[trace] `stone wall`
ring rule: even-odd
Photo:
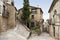
[[[60,21],[58,20],[60,20],[58,15],[56,15],[54,16],[55,24],[54,28],[55,27],[55,37],[57,40],[60,36],[59,37],[60,33],[59,31],[58,33],[59,30],[58,29],[60,26],[59,27],[60,22],[59,24]],[[52,18],[54,14],[55,9],[57,12],[56,14],[60,14],[60,0],[58,1],[57,1],[52,10],[50,13],[50,18]],[[50,29],[51,32],[49,33],[52,33],[51,35],[54,36],[52,35],[54,32],[51,31],[52,30],[54,30],[50,28]],[[60,39],[59,38],[59,40],[60,40]]]
[[[0,17],[0,32],[1,30],[1,15]]]
[[[8,21],[8,28],[14,28],[15,26],[15,8],[11,5],[9,6],[8,7],[9,16]]]
[[[4,5],[7,6],[7,9],[6,12],[7,10],[9,14],[8,18],[1,16],[0,17],[1,22],[0,20],[0,28],[1,26],[0,30],[1,28],[0,32],[2,30],[3,31],[7,31],[9,29],[13,29],[15,26],[15,10],[14,6],[13,6],[9,4]]]

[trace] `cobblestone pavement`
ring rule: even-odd
[[[48,33],[43,32],[42,34],[38,36],[36,35],[33,36],[33,35],[27,40],[56,40],[50,36],[49,35]]]

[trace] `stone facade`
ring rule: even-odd
[[[9,29],[11,29],[15,27],[15,10],[14,6],[8,3],[4,3],[6,4],[3,4],[3,9],[2,16],[0,16],[0,32],[5,31]]]
[[[49,10],[50,19],[51,21],[50,30],[50,34],[51,36],[56,38],[56,39],[60,40],[60,28],[59,30],[60,26],[60,0],[53,0],[52,4]]]
[[[41,27],[39,28],[41,28],[41,32],[42,32],[43,22],[43,13],[42,9],[38,7],[30,6],[30,11],[31,13],[29,18],[31,21],[31,23],[29,24],[31,28],[32,23],[35,27],[36,25],[37,23],[38,25],[38,22]],[[18,10],[18,15],[17,15],[19,20],[21,21],[21,17],[20,19],[22,12],[22,8]]]

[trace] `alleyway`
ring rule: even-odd
[[[28,39],[31,40],[55,40],[55,39],[51,37],[48,33],[44,32],[39,36],[33,36],[33,35]]]
[[[13,29],[6,32],[1,33],[0,36],[0,40],[27,40],[28,34],[29,36],[29,32],[25,29],[26,28],[22,25],[17,21],[17,23],[16,28]],[[50,36],[49,35],[48,33],[44,32],[42,34],[38,36],[34,34],[32,34],[30,38],[28,40],[53,40],[55,39]]]
[[[5,33],[2,35],[0,35],[0,40],[14,40],[12,39],[17,40],[27,40],[26,38],[21,35],[20,35],[15,32],[11,32],[13,31],[6,33]],[[31,36],[28,40],[54,40],[54,38],[50,37],[49,34],[48,34],[44,32],[45,33],[43,33],[39,36]]]

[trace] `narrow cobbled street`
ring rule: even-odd
[[[48,33],[44,32],[42,32],[39,36],[35,34],[33,34],[28,38],[30,39],[27,39],[28,36],[30,32],[27,31],[24,26],[17,21],[17,23],[15,24],[17,24],[15,28],[11,30],[9,30],[6,32],[1,33],[0,36],[0,40],[14,40],[12,39],[16,40],[55,40],[55,39],[51,37]]]
[[[4,33],[1,35],[0,36],[0,40],[14,40],[12,39],[17,40],[55,40],[55,39],[51,37],[48,33],[44,32],[40,35],[39,36],[35,35],[33,35],[28,39],[19,34],[15,33],[17,32],[11,31],[10,32]]]
[[[21,33],[18,33],[16,30],[16,29],[10,30],[11,31],[5,32],[0,35],[0,40],[56,40],[50,36],[48,33],[45,32],[41,33],[39,36],[38,35],[32,34],[31,37],[28,39],[26,37],[23,36],[25,34],[23,33],[23,35]],[[20,30],[19,28],[18,30]],[[23,31],[23,30],[22,30]],[[27,33],[28,33],[28,32]],[[28,35],[28,34],[27,35]]]
[[[27,38],[29,34],[29,32],[25,29],[26,28],[22,25],[17,21],[17,23],[16,28],[13,29],[6,32],[1,33],[0,36],[0,40],[14,40],[12,39],[16,40],[55,40],[55,39],[51,37],[48,33],[44,32],[39,35],[39,36],[35,34],[33,34],[28,38],[30,39],[27,39]],[[24,32],[25,32],[25,33],[24,34]]]
[[[37,35],[33,35],[28,39],[31,40],[55,40],[55,39],[51,37],[48,33],[44,32],[42,34],[38,36]]]

